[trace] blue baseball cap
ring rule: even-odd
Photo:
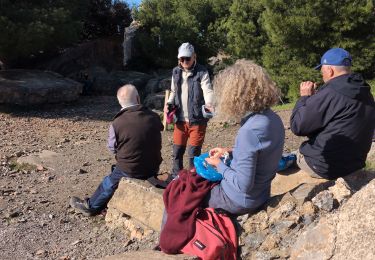
[[[317,69],[320,69],[322,65],[344,66],[351,66],[352,64],[352,59],[349,52],[341,48],[333,48],[324,53],[324,54],[321,59],[321,63],[313,69],[319,70]]]

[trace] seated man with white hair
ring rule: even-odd
[[[163,126],[158,115],[140,104],[140,100],[136,88],[132,85],[125,85],[118,90],[117,94],[117,98],[122,108],[119,113],[115,116],[113,121],[109,128],[108,147],[115,155],[116,161],[116,166],[110,174],[106,176],[91,197],[83,200],[76,197],[70,198],[70,205],[77,211],[86,216],[91,216],[99,214],[105,208],[118,186],[119,181],[123,177],[142,179],[147,179],[157,175],[162,158],[161,155],[161,133]]]

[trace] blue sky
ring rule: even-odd
[[[136,5],[140,5],[138,4],[142,1],[140,0],[125,0],[124,2],[128,3],[128,4],[130,7],[134,5],[135,4]]]

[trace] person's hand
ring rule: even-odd
[[[305,81],[307,82],[302,82],[300,85],[300,96],[310,96],[314,94],[315,92],[316,87],[317,87],[316,83],[309,81]]]
[[[219,157],[209,157],[205,159],[206,162],[211,165],[215,167],[217,167],[221,161]]]
[[[226,151],[226,149],[225,148],[221,148],[217,147],[212,149],[209,151],[209,154],[210,158],[214,158],[216,157],[218,158],[222,156]]]
[[[214,108],[212,104],[208,103],[209,104],[205,104],[205,109],[212,113],[214,112]]]
[[[168,112],[168,103],[166,103],[163,110],[166,115]]]

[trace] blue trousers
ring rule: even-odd
[[[115,191],[118,187],[119,181],[120,183],[121,178],[125,177],[131,177],[127,175],[127,174],[117,167],[115,167],[111,173],[103,179],[103,180],[94,193],[88,201],[90,209],[91,209],[95,211],[100,211],[104,209],[107,205],[107,204],[112,197]]]

